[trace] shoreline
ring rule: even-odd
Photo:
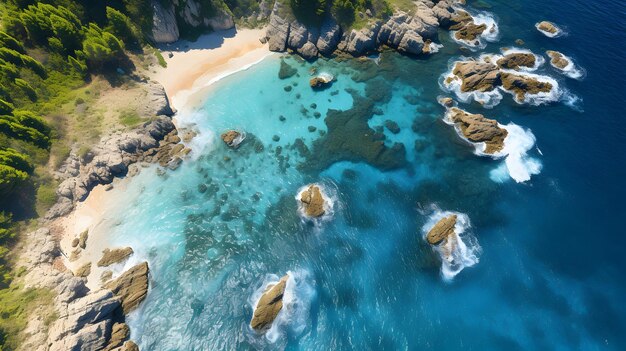
[[[183,41],[172,44],[178,47],[190,47],[184,51],[177,51],[166,46],[160,48],[164,58],[169,50],[175,54],[170,58],[166,58],[167,67],[158,69],[150,78],[163,85],[172,107],[184,110],[191,104],[199,103],[199,96],[206,92],[208,87],[226,77],[249,68],[274,54],[268,50],[266,45],[258,41],[265,29],[244,29],[236,32],[232,37],[226,37],[231,31],[221,31],[201,36],[196,42]],[[100,258],[104,249],[113,248],[105,231],[98,227],[106,218],[108,208],[121,200],[124,192],[108,191],[106,187],[125,188],[133,177],[115,178],[111,185],[99,185],[93,188],[84,201],[77,203],[73,211],[52,221],[50,226],[55,227],[60,248],[64,257],[63,262],[70,271],[75,272],[91,261],[91,271],[87,278],[86,285],[91,289],[98,289],[101,284],[101,274],[107,270],[112,270],[115,277],[123,272],[124,265],[116,265],[109,267],[98,267],[96,263]],[[82,250],[78,259],[70,260],[71,253],[75,250],[71,245],[74,238],[78,237],[85,230],[89,231],[86,249]],[[215,41],[223,37],[222,45],[215,47]],[[173,120],[176,125],[181,121],[174,116]]]
[[[168,45],[164,45],[159,48],[167,64],[167,67],[161,67],[151,75],[149,79],[158,81],[165,89],[171,105],[177,109],[182,109],[197,91],[218,81],[232,74],[246,69],[261,61],[272,54],[268,49],[266,44],[261,43],[259,39],[265,35],[265,28],[260,29],[248,29],[219,31],[201,36],[194,42],[182,41]]]

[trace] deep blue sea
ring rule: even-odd
[[[136,259],[148,259],[151,268],[150,293],[141,308],[130,316],[132,336],[142,350],[230,350],[263,349],[316,350],[626,350],[626,204],[626,123],[624,86],[626,82],[626,3],[621,0],[483,0],[467,2],[472,12],[487,11],[500,26],[497,40],[474,52],[461,51],[445,30],[440,33],[441,51],[423,60],[387,53],[364,60],[302,62],[293,57],[271,56],[253,67],[223,79],[208,90],[201,106],[193,110],[182,108],[178,118],[198,130],[192,159],[161,177],[150,167],[131,180],[123,202],[100,224],[115,244],[134,246]],[[440,88],[441,77],[461,55],[472,57],[514,46],[516,39],[523,39],[525,48],[545,57],[545,50],[557,50],[569,56],[586,74],[582,80],[568,78],[546,63],[535,73],[555,78],[564,96],[559,101],[539,106],[516,103],[507,93],[496,107],[488,109],[476,103],[460,103],[458,107],[496,119],[503,125],[513,123],[535,138],[535,144],[521,156],[538,168],[528,181],[517,182],[508,176],[505,160],[480,156],[442,120],[446,110],[436,102],[439,96],[456,97]],[[445,278],[440,257],[423,239],[424,228],[444,210],[466,214],[469,222],[462,237],[472,259],[456,276]],[[267,335],[257,335],[249,327],[254,301],[263,285],[289,272],[288,303]],[[313,223],[298,216],[296,196],[300,187],[313,182],[321,184],[333,202],[333,212],[324,220]],[[360,158],[341,150],[367,150],[382,139],[388,148],[401,144],[405,148],[380,157]],[[337,80],[330,89],[315,92],[308,87],[311,69],[336,75]],[[248,136],[239,149],[228,149],[218,137],[226,129],[244,130]],[[533,27],[540,20],[551,20],[564,29],[565,35],[549,39]],[[298,74],[284,81],[277,78],[281,60],[298,69]],[[401,132],[394,134],[383,127],[387,120],[396,122]]]

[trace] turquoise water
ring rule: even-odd
[[[441,51],[427,59],[413,59],[390,53],[366,60],[302,62],[277,55],[215,84],[199,108],[178,117],[201,132],[194,142],[194,158],[162,177],[152,168],[142,170],[125,191],[126,200],[108,214],[100,229],[108,232],[113,244],[130,245],[137,251],[133,260],[148,259],[151,269],[150,295],[140,309],[129,317],[133,337],[143,350],[288,349],[292,350],[397,349],[542,349],[621,350],[626,344],[626,317],[622,299],[626,292],[623,226],[626,135],[623,128],[624,72],[618,61],[624,56],[624,21],[605,22],[608,14],[625,15],[620,1],[601,2],[517,1],[469,1],[473,9],[490,12],[499,25],[499,38],[473,53],[462,52],[445,31],[440,33]],[[494,118],[504,125],[512,123],[533,134],[537,142],[523,153],[541,168],[521,184],[510,177],[504,160],[478,156],[442,119],[446,111],[436,100],[445,93],[439,85],[440,77],[460,55],[476,57],[482,53],[496,53],[519,38],[526,42],[525,47],[540,55],[547,49],[561,50],[587,71],[584,80],[569,79],[546,64],[535,73],[554,77],[570,98],[540,106],[518,105],[508,94],[490,110],[468,101],[459,107]],[[423,228],[443,211],[465,213],[470,221],[461,239],[476,258],[454,277],[443,275],[440,256],[423,242]],[[258,289],[290,271],[289,305],[268,335],[257,335],[248,327]],[[320,183],[333,201],[333,215],[315,224],[299,217],[295,197],[301,187],[312,182]],[[307,86],[311,68],[336,75],[337,80],[328,90],[314,91]],[[552,40],[534,30],[534,22],[549,18],[566,29],[567,35]],[[218,134],[232,128],[246,131],[247,138],[238,150],[227,149]],[[298,75],[282,81],[277,77],[281,59],[298,69]],[[383,126],[388,119],[397,123],[400,130],[396,135]],[[386,147],[381,154],[369,154],[381,140]]]

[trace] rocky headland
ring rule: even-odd
[[[329,15],[325,17],[319,26],[306,25],[297,20],[285,0],[277,0],[272,9],[265,38],[271,51],[292,51],[307,59],[313,59],[319,56],[329,56],[346,54],[354,56],[366,55],[386,47],[411,55],[420,55],[431,52],[430,44],[436,39],[439,26],[446,29],[453,27],[469,33],[482,33],[478,28],[471,29],[475,24],[467,12],[458,9],[454,6],[465,2],[452,0],[419,0],[415,2],[415,8],[412,14],[397,10],[392,16],[378,16],[369,11],[362,15],[367,24],[361,28],[343,28],[336,19]]]

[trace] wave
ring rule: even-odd
[[[482,250],[477,239],[468,230],[471,226],[469,218],[466,214],[449,211],[443,211],[436,207],[433,207],[433,212],[429,217],[422,229],[423,238],[426,240],[426,236],[432,227],[440,220],[451,215],[456,215],[457,219],[454,230],[454,235],[450,235],[446,241],[436,246],[433,246],[433,250],[438,254],[442,262],[440,272],[443,280],[449,282],[466,267],[471,267],[479,262],[479,256]]]
[[[486,30],[477,37],[477,41],[468,41],[456,38],[457,31],[451,31],[450,36],[452,40],[474,51],[485,48],[488,42],[496,42],[499,38],[499,28],[496,20],[493,14],[487,12],[471,13],[465,9],[456,9],[468,12],[472,16],[474,24],[479,25],[483,24],[486,25]]]
[[[335,187],[319,183],[310,183],[298,189],[297,194],[295,198],[298,205],[297,212],[303,222],[312,222],[317,227],[330,220],[333,218],[338,197]],[[324,200],[324,214],[321,216],[316,218],[306,215],[304,204],[300,200],[303,193],[311,186],[315,186],[319,187],[322,197]]]
[[[310,307],[316,295],[312,275],[308,270],[302,269],[287,272],[288,278],[283,296],[283,306],[269,329],[264,334],[265,338],[271,343],[275,343],[279,340],[287,336],[297,337],[306,329],[309,324],[310,318]],[[274,274],[269,274],[264,279],[261,285],[250,297],[247,301],[254,311],[261,297],[266,290],[279,282],[280,277]]]
[[[432,54],[437,53],[441,50],[440,49],[444,47],[444,45],[433,42],[432,42],[428,44],[429,46],[429,53]]]

